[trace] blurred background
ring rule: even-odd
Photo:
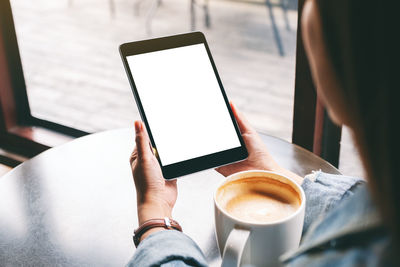
[[[291,141],[292,132],[297,25],[297,0],[242,1],[230,0],[195,1],[191,0],[57,0],[10,0],[12,8],[31,112],[36,117],[89,132],[133,126],[133,121],[140,118],[117,48],[121,43],[197,30],[205,34],[229,99],[235,103],[258,131]],[[363,175],[357,152],[351,140],[349,131],[343,127],[339,168],[344,174],[359,176]]]

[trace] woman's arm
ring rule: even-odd
[[[136,146],[130,158],[130,161],[137,194],[137,208],[139,225],[150,219],[160,219],[166,217],[171,218],[172,210],[175,204],[177,197],[177,190],[176,181],[166,181],[163,177],[161,169],[157,160],[153,153],[148,135],[142,122],[136,120],[135,127],[136,139],[135,137]],[[127,265],[132,266],[207,266],[205,258],[200,249],[189,237],[182,233],[174,230],[167,230],[161,227],[157,227],[145,232],[141,237],[139,245],[132,259]]]
[[[132,259],[128,264],[128,266],[138,266],[142,267],[151,266],[161,266],[165,267],[169,266],[173,267],[182,266],[197,266],[204,267],[208,265],[202,252],[195,242],[191,238],[180,232],[173,230],[167,231],[160,231],[150,235],[140,243]]]

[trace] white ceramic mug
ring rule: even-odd
[[[219,248],[222,258],[222,267],[251,266],[279,266],[279,256],[286,252],[298,248],[301,237],[304,219],[305,205],[305,195],[303,189],[293,180],[277,173],[258,170],[252,170],[236,173],[230,176],[219,186],[214,195],[215,222],[217,239]],[[219,188],[229,182],[240,179],[250,178],[252,177],[266,177],[266,179],[274,179],[289,185],[297,192],[300,197],[300,205],[294,213],[283,219],[276,222],[266,223],[250,223],[238,220],[222,209],[215,199]]]

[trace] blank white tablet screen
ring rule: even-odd
[[[130,56],[127,59],[141,102],[155,142],[162,165],[167,165],[226,150],[239,147],[240,143],[211,64],[206,51],[204,44],[197,44],[188,46]]]

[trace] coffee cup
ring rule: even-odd
[[[300,242],[304,220],[305,204],[305,195],[303,189],[292,179],[283,175],[273,172],[258,170],[252,170],[235,173],[222,182],[215,192],[214,197],[215,226],[218,245],[222,258],[222,266],[278,266],[280,256],[286,252],[297,248]]]

